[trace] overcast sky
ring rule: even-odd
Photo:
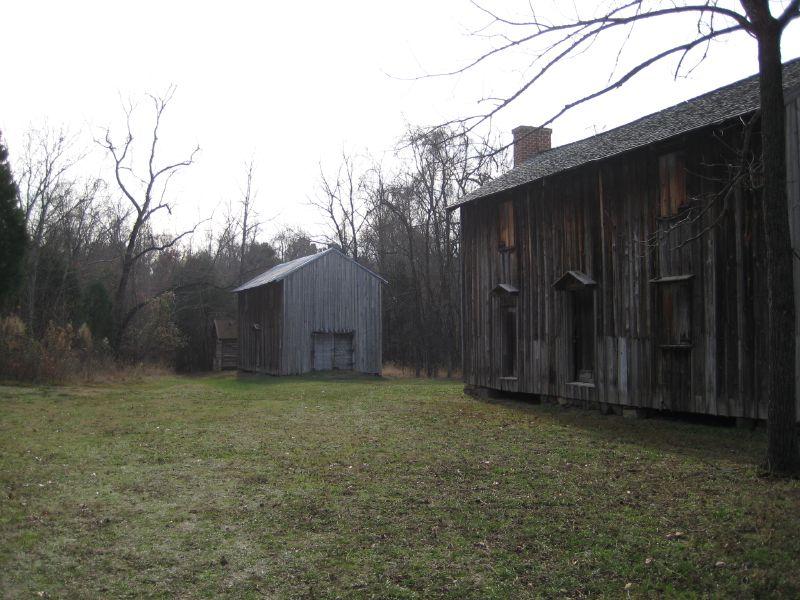
[[[414,76],[456,68],[495,41],[470,34],[488,21],[468,0],[356,0],[291,2],[140,0],[136,2],[20,0],[3,5],[4,86],[0,98],[0,125],[13,159],[29,126],[67,126],[87,143],[107,126],[118,131],[123,124],[120,99],[140,100],[135,127],[149,126],[145,92],[160,93],[173,83],[178,89],[164,119],[164,159],[183,158],[196,144],[202,148],[197,160],[172,188],[181,208],[170,227],[220,211],[220,204],[239,198],[246,160],[255,159],[259,213],[270,222],[268,234],[281,225],[301,226],[315,233],[321,232],[321,218],[306,203],[316,193],[320,164],[334,172],[341,152],[372,154],[390,163],[392,148],[407,124],[429,125],[474,112],[479,98],[504,95],[524,80],[526,56],[499,60],[461,76],[439,79],[408,80]],[[756,72],[756,44],[744,34],[713,46],[707,60],[689,76],[674,81],[667,65],[648,71],[622,90],[570,113],[552,125],[554,146],[621,124]],[[611,38],[563,67],[498,116],[491,127],[510,141],[510,129],[519,124],[538,125],[560,106],[608,80],[619,40]],[[624,65],[682,32],[691,36],[691,23],[673,21],[637,30],[628,45]],[[784,60],[800,56],[800,29],[795,22],[784,35]],[[99,170],[103,154],[98,150],[81,167],[87,171]],[[569,2],[533,2],[551,15]],[[486,3],[507,6],[515,2]]]

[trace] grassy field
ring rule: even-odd
[[[763,433],[658,420],[631,421],[590,412],[516,403],[485,404],[464,396],[458,383],[437,381],[312,378],[241,378],[229,376],[194,378],[151,378],[134,384],[73,387],[0,387],[0,587],[5,597],[287,597],[508,598],[513,597],[800,596],[800,482],[762,479],[756,469],[764,443]]]

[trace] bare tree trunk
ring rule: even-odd
[[[634,23],[691,15],[698,17],[692,28],[697,33],[687,42],[664,45],[637,58],[636,66],[620,74],[616,73],[617,65],[630,36],[626,36],[619,49],[612,74],[606,85],[564,105],[539,125],[544,127],[572,109],[621,87],[649,67],[670,57],[679,57],[675,75],[679,74],[688,56],[718,38],[744,32],[757,40],[760,71],[760,96],[762,115],[762,156],[764,183],[762,206],[764,222],[768,321],[766,334],[768,371],[767,377],[769,401],[767,467],[772,473],[783,474],[800,471],[800,458],[796,428],[795,367],[795,320],[793,286],[793,259],[787,214],[785,120],[780,42],[785,27],[800,16],[800,1],[738,0],[744,11],[738,11],[729,3],[707,0],[692,2],[645,2],[620,0],[604,4],[600,11],[582,17],[575,2],[574,17],[564,16],[553,20],[537,18],[531,3],[532,19],[527,22],[503,18],[484,8],[496,24],[505,24],[515,31],[511,36],[494,32],[505,42],[486,51],[462,67],[445,74],[460,75],[486,60],[508,53],[520,57],[532,72],[516,90],[490,103],[487,111],[459,120],[468,133],[497,114],[530,90],[561,62],[584,52],[600,36],[613,29],[631,31]]]
[[[160,167],[155,164],[162,116],[175,91],[171,86],[164,97],[151,96],[155,117],[151,136],[146,177],[136,177],[129,162],[134,137],[131,131],[131,108],[126,109],[127,133],[122,144],[118,145],[113,141],[110,130],[106,130],[104,139],[97,141],[113,159],[115,179],[120,190],[132,207],[135,219],[128,235],[119,278],[114,298],[112,345],[113,350],[119,354],[125,332],[136,313],[159,295],[141,302],[136,302],[128,309],[127,297],[135,266],[147,255],[162,252],[176,245],[182,239],[196,230],[197,225],[166,240],[156,240],[152,235],[146,236],[153,215],[161,211],[172,213],[172,203],[167,197],[167,189],[172,176],[181,169],[191,165],[200,147],[195,148],[187,159]]]
[[[769,390],[767,468],[771,472],[785,474],[800,471],[800,459],[796,428],[795,371],[795,312],[793,288],[793,257],[787,212],[785,122],[780,40],[780,26],[773,18],[758,23],[758,51],[760,70],[760,84],[763,162],[765,174],[762,203],[765,229],[768,325],[767,340],[769,373],[767,386]]]
[[[138,218],[130,234],[123,259],[120,275],[114,297],[113,314],[113,325],[111,345],[115,352],[119,352],[126,326],[125,311],[126,297],[130,278],[134,262],[133,257],[133,253],[138,238],[140,225]]]
[[[243,283],[245,271],[245,260],[248,242],[248,237],[253,226],[249,224],[249,219],[251,215],[252,203],[253,199],[252,194],[252,184],[254,165],[252,160],[247,166],[246,189],[242,199],[242,222],[241,241],[239,257],[239,264],[238,283]]]

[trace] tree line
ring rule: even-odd
[[[334,173],[321,172],[318,192],[313,202],[326,218],[328,225],[327,240],[337,245],[347,254],[382,274],[389,281],[383,296],[384,360],[413,369],[416,375],[433,376],[440,372],[450,377],[460,366],[460,289],[459,242],[457,215],[446,210],[449,205],[507,168],[505,153],[499,151],[499,142],[467,133],[463,128],[443,127],[428,129],[409,127],[398,143],[394,168],[387,168],[374,159],[344,155]]]
[[[271,209],[270,198],[257,198],[255,187],[256,164],[246,163],[241,186],[234,182],[222,217],[172,231],[169,218],[179,199],[170,185],[174,176],[184,173],[189,177],[198,147],[187,151],[183,159],[162,161],[160,135],[174,89],[161,96],[148,96],[145,106],[150,123],[149,134],[133,134],[137,107],[125,105],[122,128],[104,131],[94,142],[104,150],[110,174],[106,179],[87,175],[84,166],[88,150],[63,128],[30,129],[12,164],[2,147],[2,244],[0,309],[6,337],[23,335],[28,341],[60,339],[69,348],[85,345],[88,334],[93,350],[119,363],[157,362],[187,371],[210,369],[212,353],[211,326],[214,318],[236,316],[235,296],[230,289],[276,264],[320,251],[331,244],[388,279],[383,305],[384,358],[419,375],[452,374],[460,367],[458,233],[455,217],[446,206],[506,168],[504,155],[490,140],[451,126],[427,130],[410,127],[400,138],[389,167],[368,156],[344,155],[333,173],[320,168],[319,182],[310,199],[328,225],[326,232],[314,234],[286,226],[270,238],[263,232],[265,213]],[[35,354],[30,345],[16,346],[17,353]],[[26,369],[35,378],[36,367]]]

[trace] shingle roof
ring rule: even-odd
[[[387,283],[385,279],[375,273],[344,254],[337,248],[333,247],[321,252],[300,258],[277,265],[241,285],[233,290],[233,292],[239,292],[282,280],[292,273],[317,260],[323,256],[333,253],[337,253],[344,258],[353,262],[359,267],[385,283]]]
[[[527,161],[470,193],[448,208],[453,209],[466,203],[520,186],[566,170],[623,153],[630,150],[728,120],[754,111],[759,105],[758,74],[657,112],[643,117],[632,122],[585,139],[551,149],[536,155]],[[800,58],[784,63],[784,88],[790,90],[800,85]]]

